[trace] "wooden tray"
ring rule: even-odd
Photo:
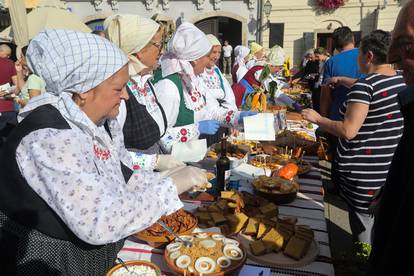
[[[282,252],[276,253],[271,253],[260,256],[256,256],[252,254],[249,244],[253,239],[252,237],[240,233],[238,236],[240,243],[243,245],[247,252],[248,258],[258,263],[269,266],[278,267],[301,267],[309,264],[313,262],[319,254],[319,247],[316,241],[313,240],[307,253],[302,259],[298,260],[285,256]]]
[[[234,266],[230,266],[228,270],[223,272],[218,272],[205,274],[201,274],[204,276],[223,276],[238,275],[240,271],[244,265],[247,259],[247,251],[243,244],[242,244],[240,240],[239,239],[240,244],[239,248],[243,251],[244,255],[240,262],[236,265]],[[164,260],[169,268],[176,273],[180,275],[194,276],[198,276],[201,275],[197,272],[191,273],[182,269],[178,268],[171,260],[168,255],[168,253],[166,249],[164,252]],[[218,234],[223,235],[222,233],[206,232],[209,236],[213,235],[214,234]],[[234,237],[226,236],[226,237],[234,239]],[[195,233],[194,235],[200,233]]]

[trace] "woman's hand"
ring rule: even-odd
[[[162,154],[157,156],[157,163],[155,169],[158,171],[164,171],[172,169],[178,167],[185,167],[185,164],[182,162],[176,159],[170,155],[162,155]]]
[[[178,194],[180,194],[191,189],[195,187],[200,187],[206,185],[208,181],[206,173],[202,170],[198,168],[190,166],[181,168],[183,169],[175,170],[170,174],[166,176],[171,177],[173,181],[176,186]]]
[[[312,123],[318,124],[318,123],[322,117],[319,113],[312,109],[304,109],[301,113],[302,117],[306,120]]]
[[[16,72],[20,73],[23,72],[23,66],[20,61],[21,60],[19,60],[15,62],[15,66]]]
[[[237,137],[238,135],[239,137],[239,130],[235,128],[230,128],[230,132],[231,136]]]
[[[325,83],[326,86],[328,86],[333,89],[340,85],[341,85],[341,77],[332,77],[328,79],[327,79]]]

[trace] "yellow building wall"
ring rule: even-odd
[[[29,9],[36,7],[39,3],[39,0],[24,0],[26,8]],[[9,4],[11,0],[5,0],[5,7],[9,7],[10,4]]]
[[[299,64],[307,47],[315,47],[316,43],[317,33],[329,33],[339,26],[348,26],[354,31],[361,31],[363,36],[378,28],[390,31],[393,27],[400,8],[399,1],[393,0],[389,0],[386,7],[383,6],[384,1],[373,0],[369,1],[355,0],[349,0],[346,5],[330,13],[321,13],[315,9],[316,5],[314,0],[293,0],[287,1],[275,0],[271,0],[272,6],[272,10],[269,19],[270,23],[284,23],[284,48],[287,55],[293,58],[294,64]],[[269,30],[264,26],[262,33],[263,46],[269,47]],[[313,45],[305,45],[304,33],[313,33]],[[266,17],[263,13],[263,22],[266,22]]]

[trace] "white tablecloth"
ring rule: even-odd
[[[319,276],[334,275],[334,268],[332,262],[326,221],[324,215],[324,209],[323,192],[321,176],[318,161],[316,157],[309,157],[304,159],[311,162],[314,167],[309,173],[299,179],[300,184],[300,190],[296,200],[289,204],[279,206],[279,215],[292,215],[298,217],[298,224],[308,224],[314,231],[316,240],[319,246],[320,252],[315,261],[308,265],[298,268],[291,268],[271,267],[263,266],[255,262],[248,259],[246,263],[247,265],[258,268],[258,272],[264,271],[263,276],[267,274],[266,268],[270,268],[270,275],[288,275]],[[171,271],[167,267],[163,259],[163,250],[154,248],[134,238],[131,238],[126,241],[124,246],[118,256],[124,260],[148,260],[158,265],[165,275],[172,275]],[[242,182],[241,189],[246,190],[250,190],[250,185],[246,182]],[[240,272],[240,275],[254,275],[257,273],[246,273]],[[186,204],[186,209],[192,208],[191,205]]]

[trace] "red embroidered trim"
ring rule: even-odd
[[[183,136],[183,138],[182,136],[180,140],[182,140],[180,141],[184,143],[185,142],[188,140],[187,137]]]
[[[180,132],[184,137],[187,133],[187,130],[184,128],[180,130]]]
[[[110,150],[104,150],[99,148],[95,145],[93,145],[93,148],[95,156],[102,160],[108,160],[111,156]]]

